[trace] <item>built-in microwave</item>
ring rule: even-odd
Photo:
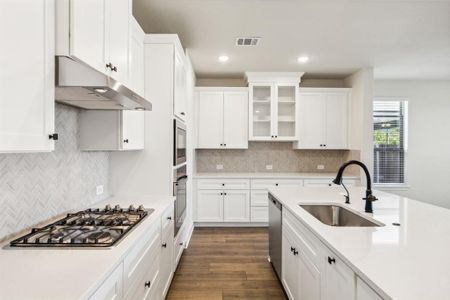
[[[180,121],[176,119],[174,119],[174,146],[173,161],[173,165],[176,166],[182,164],[186,162],[186,126]]]

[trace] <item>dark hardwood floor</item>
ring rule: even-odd
[[[281,286],[270,264],[267,260],[268,254],[268,233],[267,228],[196,228],[194,232],[188,248],[184,252],[168,293],[167,299],[194,299],[199,300],[206,299],[210,300],[223,299],[286,299]]]

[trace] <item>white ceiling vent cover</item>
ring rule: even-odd
[[[261,37],[240,37],[236,38],[236,46],[242,47],[241,46],[245,47],[250,46],[256,46],[259,44]]]

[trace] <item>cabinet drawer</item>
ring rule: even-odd
[[[248,179],[200,179],[202,180],[198,180],[198,189],[249,189],[250,187],[250,183]]]
[[[169,230],[174,227],[174,208],[172,204],[166,211],[164,211],[161,217],[161,228],[162,234],[163,234]]]
[[[254,207],[267,207],[268,205],[268,191],[266,190],[252,190],[251,193],[251,206]]]
[[[321,187],[332,186],[332,179],[305,179],[304,182],[304,186],[307,187]]]
[[[283,212],[283,230],[291,231],[289,232],[296,237],[298,246],[301,248],[305,255],[309,257],[315,264],[320,264],[320,249],[323,247],[321,242],[299,221],[290,213],[285,210]]]
[[[268,222],[268,207],[251,207],[251,222]]]
[[[159,255],[145,270],[146,272],[141,277],[136,279],[131,290],[129,290],[125,298],[126,300],[143,299],[154,299],[149,296],[156,293],[159,287]]]
[[[281,186],[303,186],[303,180],[299,179],[278,179],[273,178],[269,179],[255,179],[251,180],[251,188],[254,189],[267,189],[272,187]]]
[[[123,299],[123,294],[123,283],[122,279],[123,269],[123,264],[121,263],[112,273],[88,299],[97,300]]]
[[[129,254],[124,258],[124,288],[125,294],[128,294],[137,288],[137,285],[148,269],[152,266],[159,263],[160,241],[160,229],[159,222],[154,222],[155,226],[150,229],[145,238],[134,246]]]

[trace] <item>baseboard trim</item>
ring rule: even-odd
[[[264,222],[256,222],[252,223],[246,222],[235,222],[231,223],[217,222],[194,222],[194,226],[197,227],[268,227],[268,223]]]

